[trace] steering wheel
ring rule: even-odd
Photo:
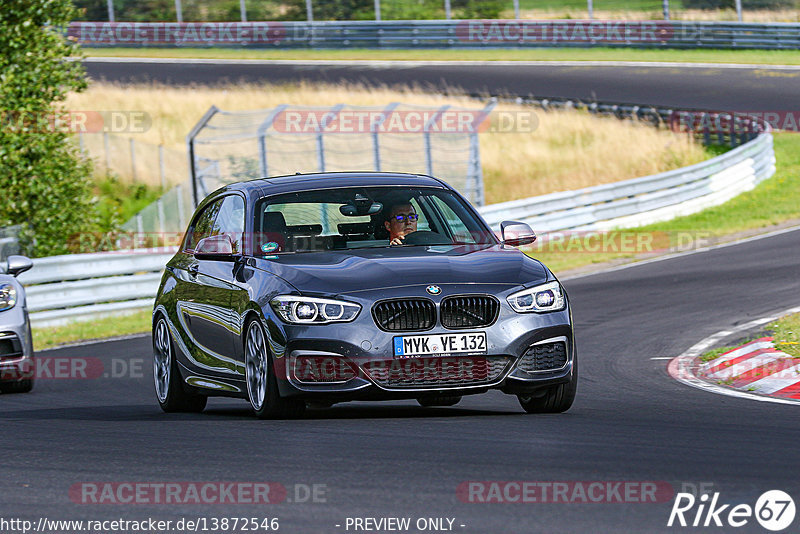
[[[420,230],[404,235],[403,244],[410,245],[446,245],[451,244],[450,240],[438,233],[430,231]]]

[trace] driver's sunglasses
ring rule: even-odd
[[[413,214],[402,215],[404,214],[398,214],[392,218],[398,222],[403,222],[407,220],[410,221],[417,221],[419,217],[419,215],[415,213],[411,213]]]

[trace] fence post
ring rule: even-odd
[[[259,126],[257,133],[259,145],[259,161],[261,177],[267,177],[268,175],[266,136],[266,132],[271,126],[275,119],[288,105],[282,104],[275,108]]]
[[[246,8],[245,1],[247,0],[240,0],[240,6],[241,22],[247,22]]]
[[[86,155],[87,152],[85,148],[85,143],[83,131],[78,133],[79,145],[79,149],[81,153],[81,154]]]
[[[445,0],[444,4],[445,8],[445,15],[447,20],[451,20],[451,4],[450,0]]]
[[[496,99],[492,99],[477,116],[473,121],[471,127],[468,172],[468,186],[472,191],[472,196],[469,200],[479,206],[484,204],[484,191],[482,176],[482,169],[480,159],[480,152],[478,134],[479,126],[487,119],[497,103]]]
[[[375,20],[377,21],[381,21],[381,5],[380,0],[374,0]]]
[[[107,177],[110,173],[110,168],[109,145],[109,141],[108,132],[103,132],[104,153],[105,173]]]
[[[314,23],[312,0],[306,0],[305,4],[306,4],[307,17],[307,21],[310,23]],[[312,27],[312,31],[313,33],[313,29]]]
[[[519,0],[513,0],[513,4],[515,16],[515,20],[520,18],[520,11]]]
[[[165,231],[165,216],[163,204],[161,197],[156,202],[158,222],[158,230],[161,235],[159,239],[163,239],[163,235]]]
[[[593,0],[587,0],[588,17],[591,21],[593,18]]]
[[[735,6],[736,8],[738,21],[741,22],[743,21],[742,4],[741,0],[736,0],[735,2]]]
[[[136,163],[135,150],[135,140],[132,138],[130,138],[130,154],[131,162],[132,178],[134,183],[138,182],[137,181]]]
[[[108,16],[109,22],[115,22],[113,0],[107,0],[107,4]]]
[[[379,134],[378,129],[383,123],[398,104],[397,102],[389,104],[383,111],[381,114],[380,120],[372,125],[373,151],[374,167],[376,171],[381,172],[381,166],[380,153]]]
[[[179,183],[175,188],[177,199],[177,205],[179,225],[179,231],[183,231],[186,227],[186,221],[185,217],[182,187]]]
[[[162,191],[166,189],[165,164],[164,157],[164,149],[163,145],[158,145],[159,168],[160,180]]]
[[[325,161],[323,132],[329,121],[335,118],[344,106],[343,104],[337,104],[332,110],[325,115],[317,130],[317,151],[319,172],[325,172]]]
[[[136,215],[136,219],[137,231],[139,235],[137,242],[142,238],[142,234],[144,233],[143,224],[143,219],[141,213],[141,212]]]
[[[181,0],[175,0],[176,16],[176,18],[178,23],[182,23],[183,21],[182,9]]]
[[[219,111],[217,107],[212,105],[209,109],[193,128],[186,137],[187,149],[187,155],[189,159],[189,164],[190,182],[192,189],[193,203],[196,207],[199,203],[196,180],[196,171],[194,147],[194,139],[202,128],[208,123],[215,114]]]
[[[424,141],[426,161],[426,171],[428,175],[433,176],[433,166],[431,150],[432,150],[431,144],[430,131],[431,128],[439,118],[450,106],[448,105],[440,108],[426,123],[424,127]]]

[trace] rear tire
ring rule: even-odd
[[[167,413],[176,412],[187,412],[198,413],[203,411],[207,403],[207,396],[191,393],[185,390],[177,364],[174,351],[174,347],[167,322],[163,315],[159,317],[153,332],[153,340],[154,358],[153,363],[155,388],[157,399],[162,410]]]
[[[447,407],[456,405],[461,401],[462,397],[460,396],[430,396],[426,397],[421,397],[417,399],[417,401],[421,407]]]
[[[573,363],[573,367],[571,380],[566,383],[560,384],[544,389],[543,393],[536,396],[528,396],[518,395],[519,402],[523,409],[528,413],[561,413],[567,411],[573,403],[577,391],[578,369],[577,356],[574,357]]]
[[[280,419],[300,417],[305,411],[306,403],[298,399],[289,399],[281,397],[277,385],[273,362],[268,352],[265,333],[259,319],[254,319],[247,325],[244,348],[248,399],[255,414],[260,419]]]

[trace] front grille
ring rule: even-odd
[[[492,383],[501,378],[510,360],[507,356],[481,356],[476,357],[414,358],[370,362],[364,365],[365,372],[380,386],[388,389],[399,388],[435,387],[439,388],[471,386]]]
[[[421,331],[431,329],[435,323],[436,312],[433,302],[427,299],[400,299],[380,302],[373,307],[373,316],[376,323],[381,329],[388,331]]]
[[[488,296],[472,295],[474,296],[457,296],[444,298],[441,303],[441,321],[443,326],[449,328],[470,328],[486,326],[494,322],[499,310],[499,305],[496,299]]]
[[[519,361],[518,368],[526,372],[530,373],[560,369],[566,365],[567,361],[567,356],[566,345],[563,341],[549,343],[539,344],[531,346],[525,353]]]

